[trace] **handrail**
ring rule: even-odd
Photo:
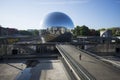
[[[62,55],[63,57],[64,55],[66,59],[70,61],[69,62],[73,68],[76,72],[78,76],[79,76],[81,80],[97,80],[87,71],[77,62],[66,52],[63,48],[57,45],[56,46],[56,47],[60,52]]]

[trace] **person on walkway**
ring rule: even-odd
[[[80,53],[79,58],[81,60],[82,55]]]

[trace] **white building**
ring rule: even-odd
[[[112,31],[110,30],[104,30],[100,31],[100,37],[112,37]]]
[[[61,35],[59,34],[63,34],[68,31],[67,30],[65,27],[49,27],[51,28],[47,28],[47,30],[50,34]]]

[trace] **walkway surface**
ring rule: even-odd
[[[71,80],[66,71],[63,64],[62,64],[61,60],[38,60],[39,62],[36,66],[32,67],[27,67],[27,69],[25,64],[27,60],[19,60],[15,59],[17,60],[8,60],[7,62],[7,60],[2,63],[0,63],[0,80]]]
[[[92,75],[98,80],[120,80],[120,70],[103,62],[99,60],[94,57],[87,54],[77,49],[73,46],[69,45],[58,45],[65,50],[71,57],[81,65]],[[82,56],[80,61],[79,57],[80,53]]]
[[[119,57],[111,56],[102,56],[101,60],[102,60],[109,63],[110,64],[120,69],[120,58]]]
[[[26,66],[25,64],[22,64],[26,61],[20,60],[15,61],[17,60],[5,60],[4,62],[0,62],[0,80],[14,80],[15,78],[18,74],[18,73],[22,71]]]
[[[67,76],[65,71],[63,67],[63,65],[60,60],[40,60],[39,62],[41,63],[37,64],[38,65],[32,68],[27,68],[22,71],[16,80],[69,80],[68,76]]]

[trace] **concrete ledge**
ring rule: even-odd
[[[110,60],[106,59],[102,57],[92,53],[88,51],[82,50],[84,49],[79,49],[79,50],[88,54],[96,58],[97,59],[101,60],[103,62],[109,65],[113,65],[112,66],[117,68],[120,69],[120,64],[118,64]],[[77,47],[77,49],[78,49],[78,48]]]

